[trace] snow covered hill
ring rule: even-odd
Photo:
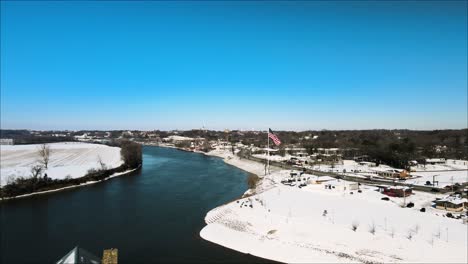
[[[76,178],[84,176],[89,169],[101,167],[99,160],[100,158],[107,168],[114,168],[119,166],[123,163],[120,154],[120,148],[97,144],[82,143],[74,142],[65,142],[63,143],[54,143],[48,144],[50,147],[50,159],[48,168],[45,172],[51,179],[63,179],[67,177]],[[39,144],[33,144],[31,145],[24,145],[0,146],[1,153],[0,166],[0,184],[4,185],[17,177],[31,177],[31,167],[39,164],[40,157],[38,151],[41,145]]]
[[[202,238],[235,250],[265,258],[288,263],[391,263],[466,263],[468,259],[467,244],[468,239],[467,226],[462,220],[444,217],[446,212],[431,207],[431,202],[440,195],[418,192],[406,198],[406,202],[414,202],[414,208],[402,208],[403,198],[391,197],[389,201],[380,200],[384,195],[376,191],[377,187],[362,185],[361,192],[345,190],[339,187],[347,181],[333,181],[337,188],[327,190],[323,184],[310,184],[302,188],[288,186],[278,183],[288,175],[288,171],[279,171],[265,177],[271,181],[264,181],[261,185],[275,182],[275,186],[253,196],[246,197],[214,209],[208,213],[205,220],[208,225],[200,232]],[[427,212],[419,212],[423,206]]]

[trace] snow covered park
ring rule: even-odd
[[[411,169],[413,171],[437,171],[458,170],[468,170],[468,161],[464,160],[459,160],[447,159],[446,161],[445,159],[443,164],[429,164],[423,165],[419,164],[415,166],[412,166]]]
[[[428,180],[432,184],[435,175],[435,179],[438,183],[434,186],[441,187],[450,186],[457,183],[462,184],[468,182],[468,168],[463,165],[456,167],[451,167],[435,165],[427,165],[427,170],[419,170],[410,172],[411,177],[405,181],[405,183],[424,186]],[[365,164],[360,164],[352,160],[343,160],[343,164],[334,165],[333,167],[330,165],[322,165],[306,166],[307,168],[318,171],[339,173],[357,177],[376,177],[376,172],[381,171],[390,171],[394,170],[397,171],[399,170],[386,165],[382,165],[372,167]],[[342,172],[346,170],[346,174]]]
[[[416,178],[406,180],[406,183],[410,183],[416,185],[425,185],[428,180],[432,184],[434,178],[437,183],[434,185],[440,187],[450,186],[458,183],[460,184],[468,182],[468,170],[461,170],[457,171],[449,171],[425,172],[421,171],[413,172],[410,174]]]
[[[114,168],[119,166],[123,163],[121,159],[120,148],[97,144],[82,143],[74,142],[65,142],[63,143],[55,143],[47,144],[50,148],[50,158],[48,168],[45,172],[51,179],[63,179],[67,177],[76,178],[84,176],[89,169],[97,168],[101,168],[100,160],[108,168]],[[41,147],[39,143],[29,145],[2,145],[0,148],[1,152],[0,167],[0,183],[2,186],[18,177],[31,177],[31,168],[36,165],[40,164],[40,156],[38,152]]]
[[[208,225],[200,233],[201,237],[207,240],[238,251],[277,261],[292,263],[296,262],[309,263],[348,263],[352,262],[381,263],[395,262],[400,263],[418,262],[423,263],[467,263],[468,259],[467,247],[468,243],[467,225],[460,219],[445,218],[446,211],[431,207],[432,201],[443,196],[430,193],[416,192],[405,200],[402,198],[390,197],[389,201],[381,200],[384,195],[377,191],[377,187],[361,185],[360,192],[354,190],[352,194],[339,186],[349,184],[345,181],[332,180],[321,184],[310,184],[302,188],[283,185],[279,182],[289,177],[289,171],[277,171],[265,177],[257,189],[256,195],[246,197],[214,209],[207,214],[205,220]],[[404,202],[414,202],[414,208],[402,208]],[[324,184],[332,184],[338,188],[326,189]],[[427,211],[419,212],[424,207]]]

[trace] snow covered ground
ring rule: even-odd
[[[436,171],[457,170],[468,170],[468,163],[467,161],[457,160],[447,160],[445,164],[425,165],[420,165],[412,166],[411,169],[413,171]]]
[[[123,163],[120,154],[120,148],[116,147],[111,147],[104,145],[73,142],[65,142],[63,143],[54,143],[48,144],[50,147],[50,159],[47,171],[45,171],[50,178],[55,179],[63,179],[69,176],[73,178],[81,177],[85,175],[89,169],[96,168],[100,168],[99,157],[107,168],[114,168],[119,166]],[[16,145],[8,146],[2,145],[0,148],[1,152],[0,159],[0,173],[1,175],[0,184],[4,185],[17,177],[31,177],[31,167],[40,164],[38,151],[41,145],[31,144],[33,145]]]
[[[286,154],[285,156],[275,155],[270,155],[269,157],[270,161],[278,161],[276,162],[286,161],[290,160],[293,156]],[[266,160],[268,156],[265,154],[253,154],[252,156],[257,158],[264,159]]]
[[[342,164],[326,165],[322,164],[310,166],[307,166],[307,168],[314,170],[326,172],[343,173],[343,171],[346,171],[346,173],[354,172],[363,173],[372,173],[377,171],[381,171],[394,170],[395,168],[382,164],[378,166],[373,166],[373,167],[366,165],[362,165],[358,163],[353,160],[343,160]]]
[[[219,148],[205,154],[208,155],[223,158],[226,163],[237,167],[243,170],[257,175],[261,178],[265,173],[265,165],[258,162],[253,161],[246,159],[242,159],[237,156],[233,154],[231,150],[226,150]],[[271,166],[269,170],[272,172],[280,170],[277,167]]]
[[[445,160],[445,163],[439,164],[428,164],[424,165],[420,164],[410,167],[412,171],[436,171],[457,170],[468,170],[468,161],[466,160],[460,160],[449,159]]]
[[[411,262],[434,263],[467,263],[468,259],[467,247],[468,243],[467,225],[460,220],[444,217],[445,212],[431,207],[432,201],[441,195],[418,192],[406,198],[406,202],[414,202],[415,208],[401,208],[404,198],[392,198],[388,201],[380,200],[384,195],[376,191],[375,187],[361,185],[362,193],[345,191],[338,187],[348,182],[334,180],[335,189],[325,189],[324,184],[310,184],[302,188],[286,186],[278,182],[290,176],[288,171],[279,171],[265,177],[259,187],[263,191],[257,191],[256,195],[240,199],[212,210],[207,215],[205,220],[208,225],[200,232],[202,238],[238,251],[282,262],[325,263],[339,263],[360,262],[383,263],[392,262],[407,263]],[[426,208],[426,212],[418,211],[422,207]],[[353,224],[357,228],[353,232]]]
[[[439,181],[437,187],[444,187],[458,183],[462,184],[468,182],[468,170],[461,165],[457,167],[456,171],[454,167],[450,167],[439,165],[426,165],[431,167],[427,167],[427,171],[414,171],[410,173],[413,178],[405,180],[405,183],[417,185],[425,185],[427,180],[432,183],[434,174],[436,176],[436,181]],[[370,167],[366,165],[361,165],[351,160],[343,160],[343,164],[334,165],[333,168],[329,165],[316,165],[306,167],[314,170],[326,172],[343,173],[344,169],[347,175],[358,177],[376,177],[378,176],[374,173],[379,170],[390,170],[395,169],[389,166],[383,165],[375,167]]]
[[[439,183],[435,186],[443,187],[452,185],[456,183],[460,183],[460,184],[468,182],[468,170],[463,170],[459,171],[446,171],[428,172],[424,172],[420,171],[411,173],[412,176],[416,176],[416,178],[407,180],[404,182],[411,183],[417,185],[425,185],[426,181],[428,181],[432,184],[433,180],[433,176],[436,175],[435,179]]]

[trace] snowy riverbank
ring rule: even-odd
[[[238,155],[233,154],[231,150],[220,148],[208,152],[190,151],[194,153],[205,154],[203,155],[218,157],[223,159],[225,163],[229,164],[247,172],[254,174],[261,177],[265,174],[265,165],[261,163],[253,161],[246,159],[241,159]],[[146,144],[148,146],[156,146],[160,147],[177,149],[183,151],[188,151],[183,149],[178,148],[171,145],[164,144],[160,144],[156,145]],[[271,165],[270,171],[276,171],[280,169]]]
[[[100,160],[107,169],[117,168],[123,164],[120,153],[120,148],[97,144],[73,142],[64,142],[62,143],[52,143],[47,145],[50,147],[50,158],[48,168],[44,171],[50,179],[78,178],[87,174],[88,170],[93,169],[101,169]],[[3,186],[12,181],[18,177],[31,177],[31,167],[39,164],[40,157],[38,153],[41,144],[31,144],[29,145],[2,145],[0,148],[1,153],[0,158],[0,185]]]
[[[5,187],[6,195],[2,200],[6,200],[26,197],[53,192],[89,185],[133,172],[139,168],[124,171],[123,162],[121,158],[121,148],[117,147],[112,147],[104,145],[74,142],[64,142],[47,144],[50,151],[49,159],[47,169],[41,161],[41,157],[38,150],[43,146],[38,144],[30,145],[1,146],[1,180],[2,186],[12,183],[17,178],[21,177],[25,179],[21,186],[12,187],[11,185]],[[32,176],[31,168],[38,166],[42,167],[42,172],[37,176],[37,180],[42,180],[41,184],[31,189],[29,184]],[[90,169],[95,171],[93,175],[89,177]]]
[[[223,158],[227,163],[260,176],[262,180],[256,189],[253,196],[243,198],[214,209],[207,213],[205,221],[208,225],[201,230],[200,235],[204,239],[240,252],[247,253],[260,257],[282,262],[323,263],[385,263],[389,262],[406,263],[410,262],[439,263],[466,263],[468,259],[467,247],[468,243],[467,225],[460,220],[444,217],[445,212],[431,207],[432,200],[441,196],[428,193],[416,192],[406,200],[415,204],[415,208],[402,208],[403,198],[390,198],[390,202],[381,200],[384,195],[376,191],[376,187],[361,185],[361,193],[354,190],[352,194],[339,186],[346,186],[346,181],[332,180],[332,184],[337,185],[337,189],[325,189],[323,184],[310,184],[303,188],[285,186],[279,182],[289,176],[289,171],[274,170],[271,175],[264,176],[264,165],[248,160],[242,160],[228,152],[218,149],[207,154]],[[426,212],[418,211],[424,207]]]
[[[109,180],[109,179],[128,174],[135,171],[139,169],[140,168],[136,168],[134,169],[133,169],[122,172],[115,173],[101,181],[90,181],[77,185],[69,186],[61,188],[59,188],[51,190],[37,192],[20,195],[13,197],[4,198],[0,198],[0,202],[2,200],[9,200],[23,198],[32,196],[37,195],[44,194],[61,191],[74,188],[81,187],[97,183]]]

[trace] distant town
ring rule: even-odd
[[[177,166],[191,168],[194,158],[198,163],[215,161],[195,157],[215,157],[248,173],[246,178],[247,190],[233,201],[214,208],[206,213],[205,226],[199,233],[203,239],[237,251],[281,262],[331,262],[348,261],[368,263],[407,262],[463,262],[466,257],[466,228],[468,222],[468,129],[423,131],[404,130],[290,131],[257,131],[192,129],[183,131],[98,130],[74,131],[1,130],[1,165],[0,192],[2,199],[7,200],[51,192],[101,182],[114,177],[138,172],[148,159],[149,165],[141,173],[146,179],[159,180],[159,168],[153,166],[152,157],[162,163],[174,159],[174,155],[189,155],[184,158],[176,158]],[[177,179],[199,185],[197,178],[203,178],[204,174],[190,172]],[[63,264],[68,257],[77,255],[80,249],[75,248],[63,258]],[[103,257],[116,252],[110,249],[104,250]],[[215,164],[206,165],[206,171],[211,171]],[[421,256],[420,249],[429,252]],[[209,180],[217,181],[219,175]],[[228,178],[232,172],[222,175]],[[292,256],[291,251],[301,253]]]
[[[353,130],[335,131],[329,130],[296,132],[292,131],[276,131],[282,142],[281,146],[271,150],[270,155],[275,156],[275,160],[298,165],[325,164],[339,165],[345,158],[376,165],[383,164],[402,169],[409,169],[413,166],[446,164],[449,169],[451,165],[458,166],[449,160],[468,160],[468,129],[452,130],[417,131],[411,130]],[[69,131],[0,130],[0,144],[8,145],[34,144],[56,142],[73,141],[108,144],[114,141],[123,139],[149,145],[160,145],[171,146],[190,151],[200,151],[207,152],[219,145],[242,150],[245,155],[264,154],[267,146],[266,131],[253,131],[231,130],[215,131],[203,129],[193,129],[191,130],[154,131],[122,130],[101,131],[97,130]]]
[[[175,130],[169,131],[156,130],[152,131],[126,130],[99,131],[95,130],[83,131],[69,131],[1,130],[1,137],[0,141],[2,145],[16,145],[58,142],[83,142],[113,145],[122,140],[130,141],[145,145],[152,145],[177,148],[182,150],[207,153],[218,148],[230,151],[238,156],[266,163],[267,159],[272,165],[325,172],[333,176],[344,177],[358,181],[370,180],[384,183],[389,180],[402,185],[418,186],[423,189],[429,189],[433,191],[457,190],[468,183],[466,171],[468,164],[468,129],[427,131],[393,130],[305,131],[301,132],[285,131],[277,131],[282,143],[278,148],[268,147],[266,131],[249,131],[233,130],[215,131],[203,129],[193,129],[184,131]],[[426,173],[438,171],[436,175]],[[450,178],[445,177],[448,172]]]

